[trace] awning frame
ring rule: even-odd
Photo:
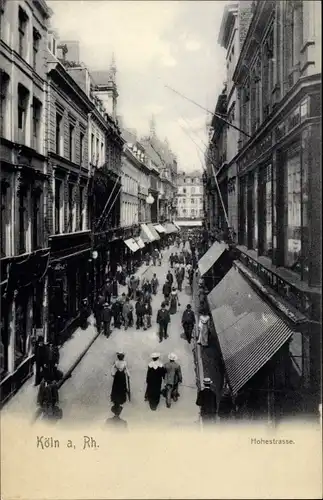
[[[134,253],[140,249],[139,245],[137,243],[134,238],[129,238],[126,240],[124,240],[125,245]]]

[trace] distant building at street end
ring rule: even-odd
[[[200,220],[203,216],[203,201],[204,191],[202,179],[202,171],[196,170],[188,173],[184,172],[179,172],[177,178],[177,192],[175,200],[176,211],[177,215],[176,220]]]

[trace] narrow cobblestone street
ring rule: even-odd
[[[124,350],[131,377],[131,401],[125,404],[122,416],[128,423],[129,428],[142,425],[173,425],[178,426],[198,424],[198,409],[195,404],[196,396],[196,387],[192,348],[183,337],[181,323],[182,312],[191,299],[189,290],[184,281],[183,291],[179,293],[180,306],[177,314],[172,316],[169,332],[169,338],[160,343],[157,335],[158,329],[156,322],[156,315],[162,301],[162,288],[168,268],[168,259],[171,249],[164,252],[162,266],[150,267],[145,274],[150,279],[155,271],[160,282],[157,296],[153,297],[152,307],[153,309],[152,326],[146,331],[130,328],[126,331],[122,328],[113,330],[109,338],[100,335],[73,373],[72,377],[62,387],[60,393],[61,407],[63,411],[63,418],[59,425],[79,424],[84,425],[85,421],[105,421],[110,416],[110,393],[112,384],[111,369],[117,350]],[[165,399],[161,398],[160,404],[156,412],[152,412],[144,400],[146,369],[153,351],[160,352],[162,362],[167,361],[167,355],[171,352],[175,352],[182,367],[183,383],[180,389],[180,397],[177,403],[173,403],[170,409],[166,408]]]

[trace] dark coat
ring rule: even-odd
[[[217,409],[217,402],[216,395],[211,388],[205,388],[201,390],[200,390],[197,397],[196,405],[197,405],[201,407],[201,416],[209,416],[216,415]]]
[[[160,309],[157,314],[157,317],[156,322],[159,324],[168,324],[170,321],[170,314],[168,310],[166,309]]]
[[[106,306],[103,310],[102,316],[103,322],[108,323],[110,323],[112,314],[111,313],[111,309],[107,307]]]
[[[46,345],[44,344],[38,345],[40,344],[36,343],[35,350],[35,360],[38,365],[42,366],[48,362],[48,350]]]
[[[166,280],[172,285],[172,284],[174,280],[172,273],[168,272],[166,276]]]
[[[144,313],[144,303],[141,301],[137,301],[135,305],[135,309],[137,317],[138,316],[142,316]]]
[[[121,314],[122,308],[121,303],[117,301],[113,303],[112,302],[111,309],[111,313],[113,316],[117,316],[117,315]]]
[[[192,310],[188,310],[186,309],[183,314],[182,319],[182,324],[190,324],[194,325],[196,321],[194,312]]]
[[[166,296],[170,295],[171,291],[171,284],[168,282],[166,282],[163,287],[163,294]]]
[[[118,296],[118,284],[117,280],[114,280],[112,283],[112,295],[116,297]]]
[[[111,397],[111,401],[115,404],[123,405],[126,402],[127,398],[127,384],[126,373],[123,369],[123,371],[117,370],[114,377],[112,386]]]

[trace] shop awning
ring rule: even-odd
[[[139,250],[139,247],[135,240],[132,238],[125,240],[124,242],[129,249],[133,252],[137,252],[135,251]]]
[[[155,238],[151,232],[146,224],[141,224],[141,232],[140,236],[144,242],[151,242],[155,241]]]
[[[214,242],[213,244],[201,258],[198,263],[198,267],[202,278],[207,272],[208,272],[223,253],[224,251],[228,249],[228,245],[217,242]]]
[[[154,227],[153,224],[149,223],[150,224],[147,224],[149,229],[153,236],[154,236],[155,240],[160,240],[160,237],[158,233]]]
[[[231,390],[235,394],[262,368],[294,333],[288,326],[257,294],[242,276],[237,269],[233,267],[208,296],[208,301],[226,369],[228,380]]]
[[[173,221],[173,225],[180,231],[181,228],[180,227],[175,221]]]
[[[165,231],[164,227],[160,224],[155,224],[154,227],[157,232],[161,234],[165,234],[166,231]]]
[[[164,226],[166,233],[166,234],[170,234],[173,233],[178,232],[178,229],[173,225],[175,224],[169,223],[165,223]]]
[[[141,237],[137,237],[136,239],[135,237],[135,240],[140,249],[143,249],[145,246],[145,244]]]

